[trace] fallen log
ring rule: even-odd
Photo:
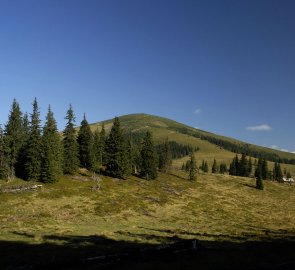
[[[3,189],[2,190],[3,193],[10,193],[26,191],[34,191],[38,189],[38,188],[42,188],[44,186],[42,185],[38,185],[36,184],[32,186],[21,186],[11,187]]]

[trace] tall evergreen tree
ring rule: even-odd
[[[283,175],[280,164],[281,163],[277,163],[276,172],[276,180],[279,182],[283,182]]]
[[[260,190],[263,190],[264,188],[264,186],[262,178],[262,173],[260,168],[258,174],[258,175],[256,179],[256,188]]]
[[[4,138],[5,142],[5,153],[7,164],[9,168],[10,174],[12,178],[15,176],[15,166],[17,162],[20,151],[20,149],[23,143],[22,122],[22,113],[21,113],[19,105],[15,99],[14,98],[8,121],[7,125],[6,123],[4,134],[5,134]]]
[[[15,164],[16,170],[16,175],[20,178],[26,179],[26,171],[27,151],[27,147],[30,134],[30,125],[28,115],[29,114],[25,113],[22,119],[22,138],[23,138],[18,157],[16,165]]]
[[[197,178],[197,174],[196,176],[197,171],[197,167],[194,153],[192,153],[190,154],[189,167],[189,172],[188,170],[189,176],[189,180],[191,181],[195,181]]]
[[[165,142],[162,144],[160,149],[159,156],[159,168],[162,172],[166,173],[170,171],[171,170],[172,162],[172,154],[170,146],[168,140],[168,138],[166,138]]]
[[[120,122],[118,117],[115,117],[110,133],[106,141],[105,150],[106,148],[106,158],[107,162],[106,167],[106,173],[114,177],[121,178],[125,178],[127,173],[126,147],[124,141],[123,132],[121,128]]]
[[[145,137],[143,141],[141,152],[141,168],[140,175],[147,180],[153,179],[157,178],[157,160],[156,153],[153,141],[151,132],[147,131]]]
[[[100,133],[98,130],[99,129],[96,129],[93,134],[93,148],[94,166],[94,170],[98,170],[98,169],[101,164],[101,156],[102,156],[101,152],[101,148]]]
[[[212,173],[218,173],[218,166],[215,158],[212,166]]]
[[[252,161],[251,156],[250,158],[249,156],[248,165],[248,176],[251,176],[252,172],[252,166],[253,168]]]
[[[58,181],[58,177],[62,174],[62,156],[61,139],[58,133],[56,122],[53,114],[51,110],[50,105],[47,113],[46,122],[43,130],[42,143],[42,147],[41,170],[41,181],[47,183],[52,183]]]
[[[25,169],[26,167],[26,179],[33,180],[40,180],[41,170],[41,142],[40,119],[40,114],[38,106],[37,99],[35,98],[33,105],[33,112],[31,115],[29,138],[27,145],[27,155]]]
[[[75,118],[73,110],[72,105],[70,105],[65,118],[67,122],[66,126],[63,132],[63,151],[64,149],[63,156],[63,172],[66,174],[74,174],[78,171],[79,165],[79,158],[78,145],[75,127],[74,129]]]
[[[239,161],[237,154],[230,165],[229,172],[230,175],[238,175],[239,171],[239,163],[238,165]]]
[[[4,132],[0,124],[0,179],[5,179],[6,181],[9,177],[9,174],[10,172],[8,164],[6,160],[5,151],[6,146],[5,145],[4,136]]]
[[[262,179],[264,180],[268,178],[268,164],[266,160],[267,159],[263,159],[262,164]]]
[[[207,173],[208,173],[209,169],[207,160],[206,162],[205,160],[204,168],[204,172]]]
[[[248,162],[246,158],[246,155],[243,153],[241,157],[241,160],[239,162],[239,170],[238,175],[243,176],[248,176]]]
[[[78,133],[78,140],[77,138],[79,149],[79,153],[80,165],[88,169],[92,169],[93,163],[94,163],[93,148],[93,135],[91,131],[90,127],[86,119],[85,113],[82,121],[80,129]]]
[[[105,151],[106,143],[106,134],[105,130],[104,123],[102,123],[102,127],[100,133],[100,153],[101,155],[100,160],[100,164],[105,164],[106,162],[106,155]]]

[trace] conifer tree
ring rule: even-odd
[[[127,173],[126,147],[125,146],[123,134],[121,127],[120,122],[118,117],[115,117],[110,133],[106,141],[105,149],[107,162],[106,165],[106,173],[114,177],[121,178],[125,178]]]
[[[96,129],[93,134],[93,148],[94,166],[94,170],[97,170],[101,164],[101,151],[100,132]]]
[[[217,163],[215,158],[212,166],[212,173],[218,173],[218,168]]]
[[[259,170],[260,172],[258,172],[258,175],[256,179],[256,188],[260,190],[263,190],[264,188],[264,186],[260,169]]]
[[[79,165],[79,158],[78,145],[75,127],[74,129],[75,118],[73,110],[71,103],[70,105],[65,118],[67,122],[66,126],[63,132],[63,172],[66,174],[74,174],[78,171]]]
[[[141,155],[141,168],[140,175],[147,180],[153,179],[157,178],[157,161],[156,152],[153,141],[151,132],[147,131],[144,139],[142,144]]]
[[[252,161],[251,157],[249,157],[248,164],[248,175],[246,176],[251,176],[252,172],[252,168],[253,164],[252,166]]]
[[[161,146],[159,156],[159,168],[162,172],[166,173],[170,171],[172,164],[172,154],[170,146],[168,140],[168,138],[166,138],[165,142]]]
[[[206,162],[205,160],[204,171],[206,173],[208,173],[209,169],[207,160]]]
[[[243,176],[248,176],[248,163],[246,157],[247,156],[243,153],[241,157],[241,160],[239,162],[239,168],[238,175]]]
[[[77,138],[79,150],[79,154],[80,164],[83,167],[88,169],[92,169],[94,161],[93,151],[93,135],[91,131],[90,127],[86,119],[85,113],[82,121],[80,129],[78,133],[78,138]]]
[[[30,134],[30,125],[28,115],[29,114],[25,113],[22,119],[22,138],[23,138],[18,157],[16,165],[15,164],[16,170],[16,175],[20,178],[26,179],[26,171],[27,151],[27,147]]]
[[[27,145],[27,155],[25,169],[26,167],[26,179],[33,180],[40,180],[41,170],[41,142],[40,119],[40,114],[38,106],[37,99],[35,98],[33,105],[33,112],[31,115],[30,128],[29,137]]]
[[[53,114],[51,110],[50,105],[49,107],[45,125],[43,129],[42,144],[41,172],[41,181],[46,183],[50,183],[57,182],[59,177],[62,172],[62,156],[61,139],[58,133],[56,122]]]
[[[125,143],[126,162],[126,175],[129,175],[133,173],[134,156],[132,155],[134,154],[133,149],[133,144],[131,134]]]
[[[283,174],[281,168],[280,163],[277,163],[276,174],[276,180],[279,182],[283,182]]]
[[[288,177],[288,179],[292,177],[290,172],[287,172],[286,177],[287,179]]]
[[[14,98],[8,121],[8,122],[5,127],[4,134],[5,134],[4,138],[5,142],[5,151],[6,161],[9,168],[11,179],[15,176],[15,168],[21,148],[23,143],[22,124],[22,113],[21,113],[19,105],[15,99]]]
[[[105,146],[106,144],[106,134],[105,130],[104,123],[102,123],[102,127],[100,133],[100,153],[101,155],[100,160],[100,164],[105,164],[106,160]]]
[[[200,169],[204,172],[205,168],[205,161],[203,159],[202,162]]]
[[[273,168],[273,172],[272,177],[273,175],[273,180],[277,180],[277,163],[276,161]]]
[[[8,179],[9,175],[9,167],[7,161],[6,163],[5,148],[6,148],[4,138],[4,132],[0,124],[0,179]]]
[[[255,170],[255,176],[257,179],[259,175],[261,179],[262,178],[263,170],[263,162],[262,158],[259,158],[258,161],[257,166]]]
[[[189,176],[189,180],[191,181],[195,181],[197,178],[197,174],[196,176],[197,171],[197,167],[195,157],[193,153],[190,154],[189,167],[189,172],[188,170]]]
[[[262,164],[262,179],[264,180],[268,178],[268,165],[266,159],[263,159]]]

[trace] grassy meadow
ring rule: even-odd
[[[197,181],[191,182],[187,180],[187,174],[179,169],[189,157],[184,157],[173,161],[173,170],[168,174],[160,174],[156,180],[148,181],[132,176],[125,180],[101,176],[101,190],[95,190],[96,184],[89,172],[81,170],[76,176],[62,176],[56,184],[45,184],[35,191],[5,192],[10,188],[38,184],[17,179],[10,182],[0,181],[0,269],[113,269],[119,265],[121,269],[153,269],[157,268],[182,269],[267,269],[295,269],[295,185],[281,184],[271,181],[264,181],[265,191],[255,189],[255,179],[225,175],[199,173]],[[208,162],[210,171],[214,159],[229,165],[235,154],[194,136],[188,135],[186,131],[209,134],[165,118],[142,114],[119,117],[125,131],[140,132],[150,129],[157,144],[167,139],[200,148],[196,153],[198,167],[204,159]],[[155,252],[148,256],[137,253],[142,250],[156,250],[163,245],[178,242],[184,239],[198,239],[202,248],[196,253],[172,253],[160,256]],[[133,254],[132,258],[118,259],[102,263],[86,259],[109,254]],[[294,158],[294,154],[261,148],[287,158]],[[295,175],[295,165],[282,164],[282,168]],[[107,134],[113,124],[111,120],[104,123]],[[91,125],[92,130],[101,129],[101,122]],[[210,134],[233,142],[242,143],[233,139]],[[274,164],[268,161],[270,170]]]
[[[260,243],[293,241],[295,237],[295,185],[281,184],[265,180],[265,191],[256,190],[254,179],[221,175],[199,174],[197,181],[191,183],[183,172],[176,171],[169,174],[160,174],[157,180],[147,181],[133,176],[125,180],[120,180],[102,176],[101,190],[94,190],[95,183],[87,173],[74,176],[64,176],[57,184],[47,184],[38,190],[13,193],[2,192],[9,187],[20,185],[32,185],[33,183],[20,180],[8,183],[0,182],[2,193],[0,193],[0,252],[4,255],[0,261],[0,268],[37,265],[51,261],[53,256],[57,261],[70,253],[81,258],[96,254],[126,250],[131,247],[138,248],[172,242],[179,239],[198,239],[208,249],[224,244],[225,246],[248,242]],[[204,269],[210,269],[205,259],[207,254],[200,260],[204,260]],[[134,266],[143,267],[140,263]],[[216,252],[216,260],[220,259]]]

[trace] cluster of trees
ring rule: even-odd
[[[244,152],[239,160],[238,155],[236,155],[233,159],[232,163],[230,165],[229,170],[229,174],[232,175],[248,177],[251,175],[253,166],[251,156],[248,160],[245,155]],[[264,164],[268,165],[267,164],[266,160],[264,158]]]
[[[55,180],[58,175],[62,172],[62,162],[63,158],[61,148],[61,142],[54,116],[49,105],[45,125],[41,128],[40,114],[38,107],[37,101],[35,98],[33,105],[33,111],[29,119],[28,114],[22,115],[19,105],[14,99],[8,121],[4,128],[0,130],[0,177],[8,179],[12,178],[16,175],[25,179],[40,180],[44,182],[51,182]]]
[[[224,163],[222,163],[218,165],[217,161],[214,159],[211,169],[211,172],[214,173],[218,173],[222,174],[227,173],[227,165]],[[202,164],[199,167],[199,169],[206,173],[210,172],[209,171],[208,161],[202,160]],[[187,160],[187,162],[182,164],[181,169],[181,170],[189,172],[190,166],[190,160]]]
[[[16,176],[28,180],[32,180],[46,182],[55,182],[61,174],[74,174],[78,171],[79,167],[84,167],[91,170],[96,171],[104,168],[105,173],[114,177],[123,178],[132,173],[137,167],[141,176],[147,179],[153,179],[157,177],[158,162],[157,155],[151,133],[147,132],[143,138],[139,147],[134,148],[131,141],[124,138],[119,119],[115,118],[110,132],[107,137],[103,126],[100,132],[98,131],[92,132],[85,116],[82,120],[78,135],[75,126],[75,118],[72,106],[69,107],[66,116],[67,124],[61,135],[58,131],[56,121],[49,105],[44,127],[41,126],[40,114],[36,98],[33,104],[33,111],[29,118],[28,114],[22,114],[19,104],[14,99],[7,123],[3,130],[0,126],[0,178],[7,179],[13,178]]]
[[[118,118],[114,119],[112,128],[107,136],[104,126],[99,130],[92,131],[86,119],[85,113],[78,132],[75,126],[75,116],[71,104],[66,114],[67,123],[62,133],[58,131],[54,115],[49,106],[44,126],[42,128],[37,99],[33,103],[33,111],[30,116],[26,113],[22,114],[18,102],[14,99],[7,123],[3,129],[0,125],[0,178],[7,179],[17,177],[27,180],[32,180],[46,182],[56,182],[61,174],[76,174],[79,168],[83,167],[96,172],[102,172],[113,177],[124,178],[131,174],[137,174],[146,179],[156,179],[158,169],[166,173],[170,171],[172,164],[172,159],[181,157],[198,150],[188,145],[182,145],[167,139],[161,144],[156,147],[150,132],[138,136],[124,133]],[[190,166],[192,167],[190,176],[191,180],[195,178],[195,161],[194,156]]]

